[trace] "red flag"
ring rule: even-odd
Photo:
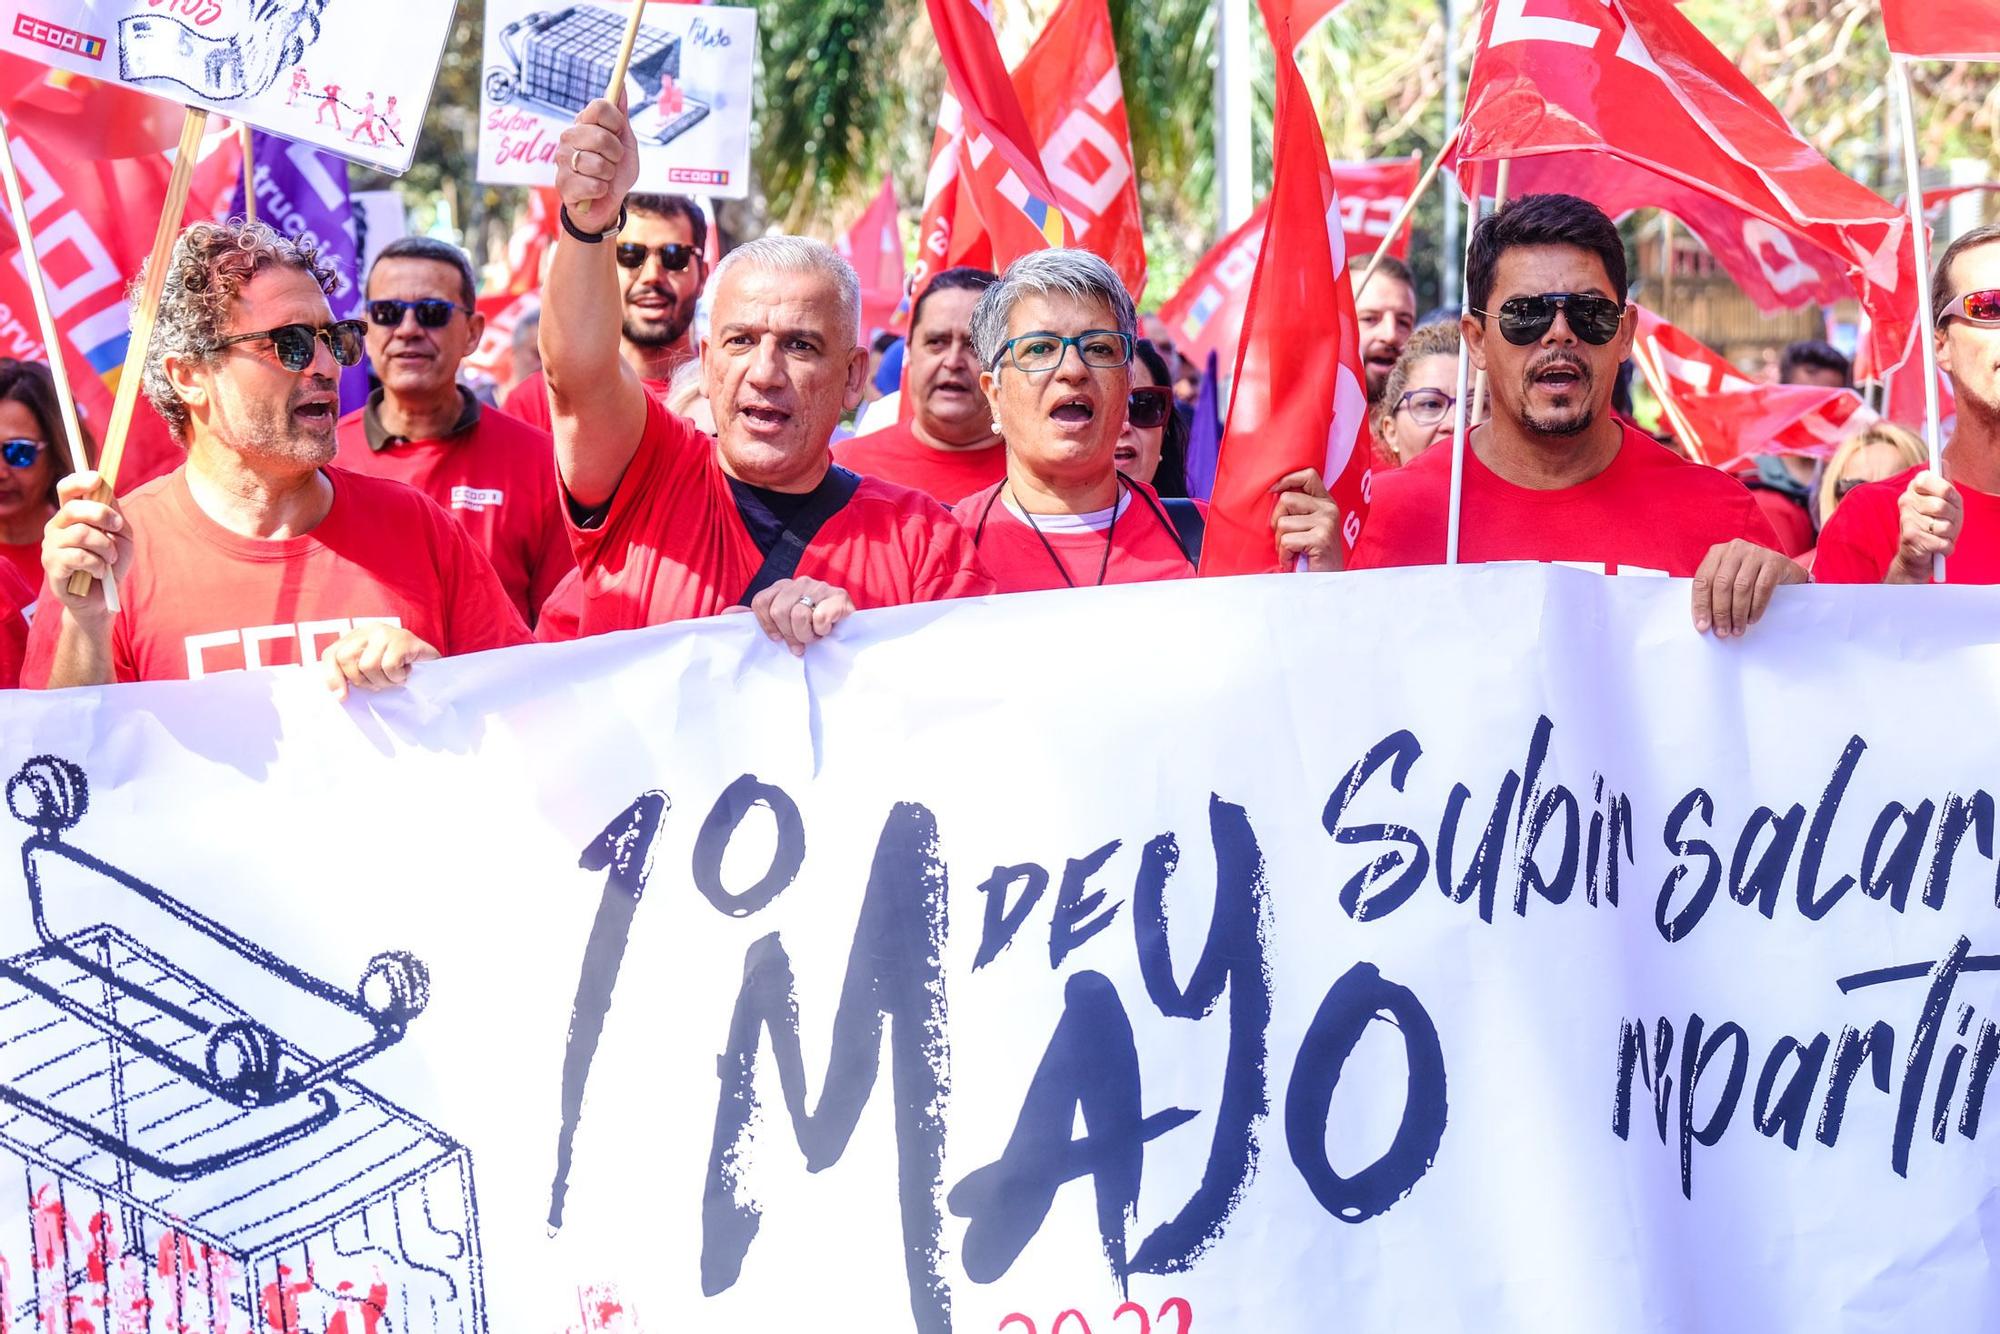
[[[1664,377],[1660,387],[1671,400],[1671,406],[1698,439],[1691,440],[1676,426],[1692,456],[1727,470],[1758,454],[1830,455],[1842,440],[1878,419],[1851,389],[1824,386],[1760,384],[1749,379],[1701,342],[1644,307],[1637,307],[1639,344]]]
[[[1898,55],[1924,59],[1983,60],[2000,58],[2000,0],[1882,0],[1883,23],[1889,49]]]
[[[1279,45],[1279,34],[1290,31],[1294,48],[1309,34],[1310,30],[1340,6],[1343,0],[1257,0],[1264,22],[1274,47]]]
[[[1892,204],[1843,175],[1795,134],[1774,106],[1666,0],[1539,0],[1532,16],[1522,0],[1497,0],[1486,7],[1457,160],[1463,181],[1470,184],[1474,162],[1512,159],[1522,188],[1540,188],[1529,160],[1552,154],[1604,154],[1643,174],[1579,162],[1564,176],[1545,163],[1546,184],[1591,198],[1610,213],[1648,203],[1701,214],[1696,196],[1721,205],[1723,213],[1685,219],[1710,242],[1733,231],[1739,255],[1730,272],[1750,286],[1748,269],[1766,273],[1765,289],[1795,304],[1816,291],[1825,272],[1837,270],[1867,311],[1878,351],[1885,359],[1903,347],[1916,314],[1914,262],[1907,220]]]
[[[1878,370],[1867,347],[1863,347],[1855,360],[1854,377],[1858,383],[1882,382],[1884,415],[1892,422],[1909,428],[1921,435],[1926,430],[1926,404],[1923,385],[1924,362],[1914,341],[1921,331],[1913,326],[1910,341],[1899,364],[1885,374]],[[1956,408],[1950,378],[1940,370],[1937,374],[1941,437],[1948,440],[1953,430]]]
[[[504,292],[515,297],[538,292],[541,284],[543,262],[557,236],[559,200],[553,188],[534,188],[529,194],[527,207],[517,220],[507,245],[507,260],[509,273]]]
[[[881,190],[851,231],[836,242],[839,252],[856,268],[861,288],[861,334],[865,342],[875,330],[891,328],[905,293],[905,258],[898,218],[898,207],[892,180],[885,177]]]
[[[1073,241],[1110,262],[1135,297],[1144,290],[1146,266],[1138,193],[1115,45],[1106,0],[1065,0],[1010,78],[1061,211],[1074,230]],[[995,247],[985,216],[997,208],[1008,226],[1019,211],[1002,193],[1008,163],[979,149],[978,136],[966,134],[964,111],[948,93],[941,108],[926,191],[917,265],[909,289],[917,293],[936,271],[962,263],[997,270],[1035,244]]]
[[[1201,562],[1202,574],[1255,573],[1278,568],[1270,522],[1275,500],[1269,488],[1286,474],[1308,467],[1319,469],[1341,511],[1343,552],[1351,550],[1365,517],[1370,465],[1358,324],[1347,271],[1341,212],[1316,112],[1288,48],[1280,44],[1272,180],[1266,237],[1252,277],[1227,426],[1219,453]]]
[[[167,152],[177,145],[186,107],[119,85],[58,71],[12,54],[0,52],[0,106],[12,130],[71,160],[124,159]]]
[[[1167,325],[1176,349],[1199,363],[1213,350],[1224,363],[1235,363],[1249,288],[1264,238],[1268,203],[1260,204],[1247,221],[1205,255],[1180,289],[1161,306],[1158,317]],[[1421,176],[1421,167],[1415,159],[1400,158],[1358,162],[1330,162],[1327,169],[1340,197],[1344,253],[1355,260],[1372,255]],[[1408,255],[1409,234],[1407,226],[1389,252],[1399,258]]]
[[[974,171],[963,174],[1001,264],[1031,250],[1073,243],[1074,235],[1043,168],[1037,144],[1001,56],[989,17],[978,0],[925,0],[951,89],[963,115],[967,134],[965,154]],[[978,171],[992,154],[999,157],[997,181]]]

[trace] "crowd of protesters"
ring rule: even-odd
[[[828,246],[789,236],[738,245],[709,271],[705,217],[688,199],[633,193],[639,153],[625,116],[599,101],[565,131],[557,157],[561,226],[518,382],[497,409],[465,388],[460,367],[483,333],[471,263],[455,246],[416,237],[387,246],[365,274],[366,321],[332,320],[331,279],[311,247],[254,223],[195,224],[173,248],[142,390],[187,454],[181,467],[111,500],[91,472],[62,476],[58,401],[45,366],[0,363],[0,684],[51,687],[199,677],[219,670],[311,664],[335,692],[399,684],[424,659],[747,609],[770,638],[802,654],[854,610],[956,597],[1191,577],[1197,574],[1206,513],[1187,493],[1189,367],[1162,341],[1143,339],[1133,296],[1105,262],[1078,248],[1029,253],[1000,273],[946,269],[915,298],[905,343],[861,338],[857,276]],[[1413,277],[1392,260],[1356,292],[1375,476],[1360,540],[1343,556],[1339,512],[1315,471],[1272,478],[1271,569],[1304,572],[1438,564],[1446,560],[1461,343],[1486,387],[1463,453],[1459,559],[1576,563],[1608,573],[1690,577],[1694,630],[1738,636],[1763,615],[1778,586],[1808,582],[1928,583],[1945,557],[1952,583],[2000,581],[2000,227],[1963,234],[1938,258],[1931,324],[1958,411],[1939,475],[1911,434],[1881,422],[1846,438],[1828,458],[1765,456],[1737,476],[1688,460],[1632,421],[1623,392],[1635,333],[1624,246],[1611,219],[1582,199],[1547,193],[1517,199],[1479,223],[1470,241],[1465,314],[1420,325]],[[1829,345],[1788,348],[1780,370],[1786,382],[1848,385],[1849,362]],[[339,372],[367,358],[376,387],[363,407],[339,415]],[[846,424],[886,378],[881,427],[855,436]],[[702,295],[710,302],[705,338],[693,332]]]

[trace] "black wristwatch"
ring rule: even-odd
[[[622,201],[617,221],[610,229],[601,233],[594,233],[583,231],[576,226],[568,213],[566,205],[559,205],[559,220],[564,230],[573,238],[587,244],[599,244],[621,231],[627,220],[627,211]]]

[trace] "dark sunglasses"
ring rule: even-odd
[[[1508,342],[1518,346],[1530,345],[1547,335],[1559,312],[1564,315],[1571,330],[1586,343],[1599,346],[1610,342],[1618,333],[1626,309],[1622,303],[1605,297],[1583,293],[1546,293],[1537,295],[1509,298],[1501,304],[1497,313],[1498,330]],[[1474,309],[1473,314],[1485,317],[1493,313]]]
[[[2000,324],[2000,289],[1989,289],[1966,293],[1954,299],[1937,322],[1941,325],[1954,315],[1976,324]]]
[[[0,442],[0,458],[10,467],[16,469],[26,469],[33,466],[47,446],[43,441],[25,438],[11,438]]]
[[[1148,387],[1132,388],[1128,401],[1128,421],[1133,427],[1141,429],[1154,429],[1164,426],[1172,410],[1172,393],[1167,387]]]
[[[399,327],[406,312],[414,312],[419,326],[428,329],[443,328],[462,307],[448,300],[436,298],[427,298],[414,301],[383,299],[369,301],[366,313],[373,324],[386,328]]]
[[[1835,483],[1834,494],[1836,501],[1843,499],[1856,488],[1868,484],[1868,479],[1858,478],[1842,478]]]
[[[694,246],[676,243],[664,245],[654,248],[636,243],[619,243],[615,248],[616,263],[627,269],[638,269],[643,267],[649,254],[657,254],[663,269],[676,272],[685,270],[698,252]]]
[[[284,325],[273,329],[236,335],[220,340],[218,348],[249,341],[263,340],[271,343],[281,366],[288,372],[303,372],[314,360],[314,341],[325,341],[338,365],[349,367],[359,364],[364,352],[365,326],[358,320],[344,320],[317,327],[301,323]]]

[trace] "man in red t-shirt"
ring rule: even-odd
[[[835,461],[854,471],[923,491],[949,507],[976,491],[998,484],[1007,474],[1006,449],[994,425],[992,412],[979,386],[981,369],[971,342],[971,315],[981,293],[998,282],[997,274],[962,265],[945,270],[932,279],[914,304],[905,365],[905,402],[915,408],[908,421],[839,443],[834,450]]]
[[[48,687],[199,677],[219,670],[317,662],[334,693],[400,684],[417,661],[527,641],[527,630],[485,558],[451,517],[411,487],[328,466],[336,455],[337,376],[363,354],[360,324],[332,322],[326,295],[335,279],[308,243],[282,237],[264,224],[201,224],[189,227],[174,246],[144,377],[147,396],[188,450],[185,464],[110,506],[92,500],[98,478],[87,472],[64,479],[44,547],[45,586],[33,626],[23,681]],[[93,577],[87,594],[71,594],[66,583],[78,571]],[[116,573],[117,607],[106,597],[104,579]]]
[[[1615,226],[1596,206],[1565,194],[1518,198],[1477,225],[1468,258],[1468,311],[1460,320],[1474,365],[1486,371],[1491,390],[1492,419],[1467,435],[1458,559],[1468,562],[1527,560],[1585,564],[1606,572],[1692,576],[1694,626],[1721,636],[1739,634],[1762,615],[1776,585],[1805,582],[1805,570],[1776,550],[1775,534],[1742,484],[1717,471],[1686,462],[1612,416],[1609,403],[1617,371],[1634,342],[1623,244]],[[1375,480],[1371,507],[1349,569],[1444,563],[1453,449],[1442,446]]]
[[[736,249],[718,265],[709,332],[701,353],[703,386],[718,428],[712,440],[645,394],[601,314],[617,299],[615,270],[605,246],[638,168],[637,144],[624,114],[602,99],[590,103],[563,133],[556,155],[562,225],[544,291],[542,343],[555,420],[556,451],[578,561],[583,634],[713,614],[747,603],[768,635],[800,652],[853,610],[991,591],[968,537],[936,501],[915,491],[833,467],[828,441],[841,415],[860,402],[867,352],[857,344],[859,284],[852,268],[827,246],[795,237],[766,237]]]
[[[365,405],[339,422],[337,463],[350,471],[408,483],[428,495],[462,524],[493,565],[518,612],[532,626],[541,605],[573,563],[554,476],[552,442],[547,434],[500,412],[486,411],[457,378],[461,361],[479,342],[485,320],[474,307],[475,279],[471,264],[457,247],[428,237],[406,237],[390,243],[375,259],[367,277],[368,353],[380,385]]]
[[[1812,575],[1821,583],[1931,583],[1937,558],[1945,558],[1945,581],[1957,584],[2000,584],[2000,225],[1988,224],[1957,237],[1938,260],[1933,285],[1932,319],[1938,367],[1949,379],[1958,406],[1953,433],[1941,454],[1942,477],[1928,468],[1912,469],[1882,481],[1863,485],[1842,499],[1822,531]]]
[[[625,221],[618,231],[614,251],[623,285],[620,354],[653,397],[665,401],[675,371],[698,355],[689,332],[707,276],[705,255],[707,220],[694,200],[679,195],[632,193],[625,198]],[[520,380],[507,394],[501,409],[547,433],[553,430],[545,373],[538,371]]]

